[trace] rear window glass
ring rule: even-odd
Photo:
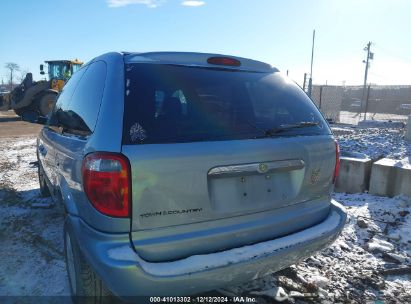
[[[133,63],[126,66],[125,110],[123,144],[141,144],[248,139],[264,137],[267,130],[286,127],[292,125],[309,122],[318,123],[300,128],[292,128],[276,133],[271,136],[287,136],[332,134],[316,107],[303,91],[295,84],[278,73],[267,73],[170,65]]]

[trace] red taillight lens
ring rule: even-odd
[[[131,192],[130,181],[130,168],[128,159],[121,154],[96,152],[87,155],[84,159],[82,165],[82,173],[84,190],[90,202],[97,210],[106,215],[116,217],[130,217],[130,196]]]
[[[210,64],[218,65],[233,66],[237,67],[241,66],[241,62],[238,60],[233,58],[225,57],[211,57],[206,61]]]
[[[334,173],[333,180],[334,185],[338,176],[340,165],[340,150],[339,145],[337,141],[335,141],[336,155],[336,160]]]

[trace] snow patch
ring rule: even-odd
[[[371,241],[368,244],[368,249],[371,251],[390,252],[394,250],[394,245],[378,237],[373,237]]]
[[[51,198],[41,198],[37,176],[37,167],[33,164],[36,160],[35,139],[28,137],[18,138],[1,138],[0,145],[0,230],[1,234],[0,267],[0,296],[69,296],[70,292],[65,267],[63,251],[62,228],[64,219],[62,214],[54,208],[44,209],[32,209],[33,205],[39,204],[43,206],[52,204]]]
[[[341,155],[348,153],[361,153],[372,159],[389,158],[397,160],[401,160],[411,156],[411,144],[404,139],[404,129],[380,128],[355,128],[351,128],[352,132],[336,132],[335,135],[339,142],[341,150]]]
[[[254,291],[249,294],[253,295],[264,296],[272,297],[275,301],[282,302],[289,299],[288,295],[282,287],[274,287],[274,288],[266,290],[260,291]]]

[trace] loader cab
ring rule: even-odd
[[[49,81],[51,81],[51,88],[59,92],[60,92],[65,84],[72,75],[78,70],[79,70],[83,63],[77,60],[63,60],[45,61],[48,65],[48,71]],[[40,65],[40,69],[42,74],[44,74],[43,68],[44,69],[43,65]]]

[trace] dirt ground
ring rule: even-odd
[[[21,136],[36,136],[42,128],[42,125],[29,123],[27,122],[21,121],[20,117],[16,115],[13,111],[8,111],[6,112],[0,111],[0,138],[12,137]]]

